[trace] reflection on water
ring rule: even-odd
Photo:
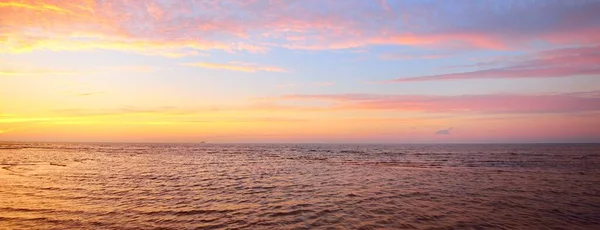
[[[0,143],[0,228],[19,229],[136,228],[226,228],[275,229],[308,228],[366,229],[459,228],[487,228],[534,229],[558,227],[569,229],[600,229],[600,145],[290,145],[87,144]]]

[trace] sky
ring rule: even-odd
[[[0,141],[165,142],[209,142],[244,143],[248,142],[323,143],[477,143],[530,142],[600,142],[600,0],[257,0],[0,0]]]

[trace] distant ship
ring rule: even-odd
[[[200,144],[205,144],[206,142],[205,141],[201,141]]]

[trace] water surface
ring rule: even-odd
[[[178,229],[211,228],[285,229],[324,228],[344,229],[485,228],[528,229],[560,228],[567,229],[600,229],[600,145],[587,144],[507,145],[388,145],[226,144],[93,144],[5,143],[0,145],[0,228],[15,229],[145,229],[157,228]]]

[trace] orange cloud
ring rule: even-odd
[[[212,69],[223,69],[232,71],[247,72],[252,73],[261,71],[268,72],[289,72],[281,67],[271,66],[264,66],[252,63],[236,62],[221,63],[201,62],[196,62],[194,63],[183,63],[180,65],[198,67]]]
[[[148,55],[157,55],[176,58],[193,55],[199,55],[201,50],[210,50],[214,49],[232,51],[265,52],[266,48],[242,42],[226,42],[215,39],[202,39],[200,35],[192,37],[181,36],[173,37],[164,35],[171,32],[157,25],[149,25],[152,36],[131,31],[130,25],[138,25],[146,18],[133,18],[131,12],[137,10],[137,4],[144,3],[136,1],[126,4],[116,1],[106,1],[99,3],[95,1],[31,1],[5,2],[0,4],[0,53],[19,53],[40,50],[66,51],[105,50],[113,50],[138,53]],[[148,13],[145,9],[142,13],[157,20],[162,20],[160,15],[162,10],[158,3],[150,1],[148,5]],[[189,33],[189,28],[179,28],[178,33]],[[203,30],[191,31],[201,34]],[[174,25],[167,28],[176,28]]]
[[[0,76],[39,76],[62,75],[68,75],[87,74],[105,72],[132,72],[145,73],[157,71],[159,69],[151,66],[115,66],[101,67],[92,69],[88,69],[84,71],[79,69],[59,69],[51,68],[12,61],[0,60]]]
[[[41,2],[34,2],[29,3],[17,2],[0,2],[0,7],[22,8],[29,10],[50,11],[54,11],[62,13],[74,13],[70,10],[66,9],[60,7],[56,5],[48,4]]]
[[[10,33],[4,46],[0,45],[0,51],[18,53],[29,52],[43,49],[57,51],[66,51],[107,50],[115,50],[150,55],[163,56],[173,58],[196,55],[200,54],[197,50],[203,50],[218,49],[230,51],[239,50],[243,50],[253,52],[266,52],[265,48],[245,44],[235,43],[223,43],[214,41],[190,40],[185,40],[167,41],[169,40],[157,41],[145,40],[141,39],[130,41],[125,37],[87,37],[87,35],[59,35],[44,37],[29,38],[29,42],[25,41],[16,43],[11,41],[12,39],[17,40],[21,38],[14,38],[21,35],[12,36]]]

